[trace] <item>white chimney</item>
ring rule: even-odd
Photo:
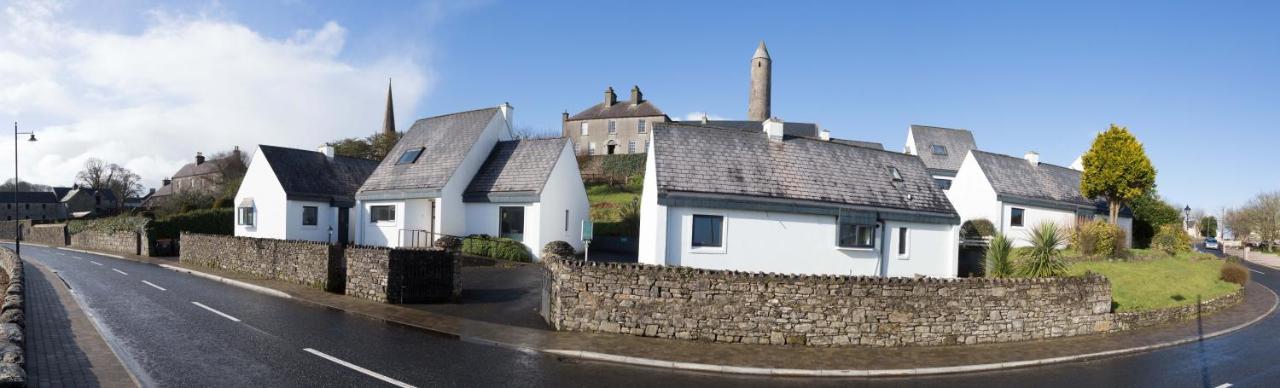
[[[335,147],[326,144],[319,147],[317,151],[325,155],[327,159],[333,160],[335,153]]]
[[[499,106],[500,111],[504,119],[507,123],[509,128],[514,128],[513,113],[514,109],[509,103],[505,102]]]
[[[764,132],[767,134],[769,139],[779,141],[783,140],[784,131],[783,130],[784,124],[779,118],[774,117],[764,121],[762,124]]]
[[[1034,151],[1029,151],[1023,156],[1027,161],[1033,165],[1039,165],[1039,154]]]
[[[1070,166],[1070,168],[1079,171],[1084,171],[1083,162],[1082,156],[1076,158]]]
[[[830,131],[827,129],[821,129],[820,134],[820,139],[824,141],[829,141],[831,140]]]

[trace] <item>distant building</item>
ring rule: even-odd
[[[959,169],[967,154],[971,151],[977,149],[973,134],[969,130],[916,125],[910,125],[904,152],[910,155],[916,155],[920,157],[928,169],[938,187],[945,191],[949,191]]]
[[[358,220],[351,217],[351,210],[355,205],[355,192],[378,165],[378,161],[336,156],[332,146],[321,146],[318,151],[312,151],[264,145],[259,145],[235,199],[236,209],[235,236],[342,243],[349,243],[353,228],[359,225]]]
[[[15,219],[34,220],[60,220],[66,218],[66,210],[54,192],[17,192],[17,203],[15,208],[14,200],[15,192],[0,192],[0,213],[4,213],[4,220],[11,221]]]
[[[604,101],[572,116],[565,112],[562,117],[564,137],[572,141],[575,155],[603,155],[645,153],[648,149],[649,133],[654,123],[669,122],[669,117],[653,103],[644,99],[639,87],[635,86],[631,91],[631,99],[619,102],[611,86],[605,92]]]
[[[62,187],[54,188],[54,193],[62,193],[59,200],[65,206],[68,218],[81,218],[93,215],[108,215],[117,213],[120,209],[119,202],[113,192],[109,190],[97,190],[76,186],[69,188]]]
[[[171,196],[177,193],[191,191],[207,193],[213,195],[221,191],[222,174],[231,171],[243,171],[247,169],[241,157],[241,152],[237,145],[227,157],[206,162],[206,158],[201,152],[197,152],[194,161],[183,166],[173,176],[162,181],[162,186],[144,200],[142,206],[148,208],[158,207]]]

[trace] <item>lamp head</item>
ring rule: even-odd
[[[29,138],[28,141],[33,142],[37,141],[37,139],[34,134],[35,133],[31,133]]]

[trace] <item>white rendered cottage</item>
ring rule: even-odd
[[[235,236],[341,243],[349,243],[355,221],[351,219],[355,192],[377,165],[376,161],[339,156],[335,156],[333,147],[323,145],[318,152],[265,145],[260,145],[254,155],[236,196]]]
[[[648,157],[641,204],[639,262],[648,264],[730,270],[804,274],[955,277],[957,272],[959,218],[918,157],[801,136],[785,136],[782,122],[773,118],[763,123],[763,131],[718,128],[687,123],[655,123]]]
[[[982,219],[990,220],[1000,232],[1013,239],[1015,246],[1027,246],[1030,230],[1042,222],[1053,222],[1064,228],[1073,228],[1081,222],[1097,219],[1108,219],[1106,202],[1083,197],[1080,190],[1081,171],[1074,169],[1041,162],[1037,153],[1029,152],[1022,158],[974,150],[966,155],[948,194],[949,199],[963,221]],[[1128,244],[1132,245],[1132,213],[1125,207],[1118,219],[1119,226],[1126,232]]]
[[[358,244],[395,247],[428,246],[440,235],[465,236],[478,233],[520,240],[537,259],[544,244],[558,240],[565,241],[580,250],[581,222],[589,217],[589,204],[571,144],[565,138],[534,140],[512,140],[512,106],[502,106],[420,119],[405,134],[356,194],[359,204]]]

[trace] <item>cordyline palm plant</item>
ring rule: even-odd
[[[1025,277],[1050,277],[1064,275],[1067,269],[1066,263],[1063,261],[1059,247],[1065,245],[1068,237],[1058,225],[1050,222],[1044,222],[1033,228],[1028,239],[1030,246],[1019,266],[1019,275]]]
[[[990,243],[985,254],[984,269],[985,277],[992,278],[1006,278],[1014,275],[1014,271],[1013,264],[1010,257],[1013,249],[1011,240],[1002,233],[995,233]]]

